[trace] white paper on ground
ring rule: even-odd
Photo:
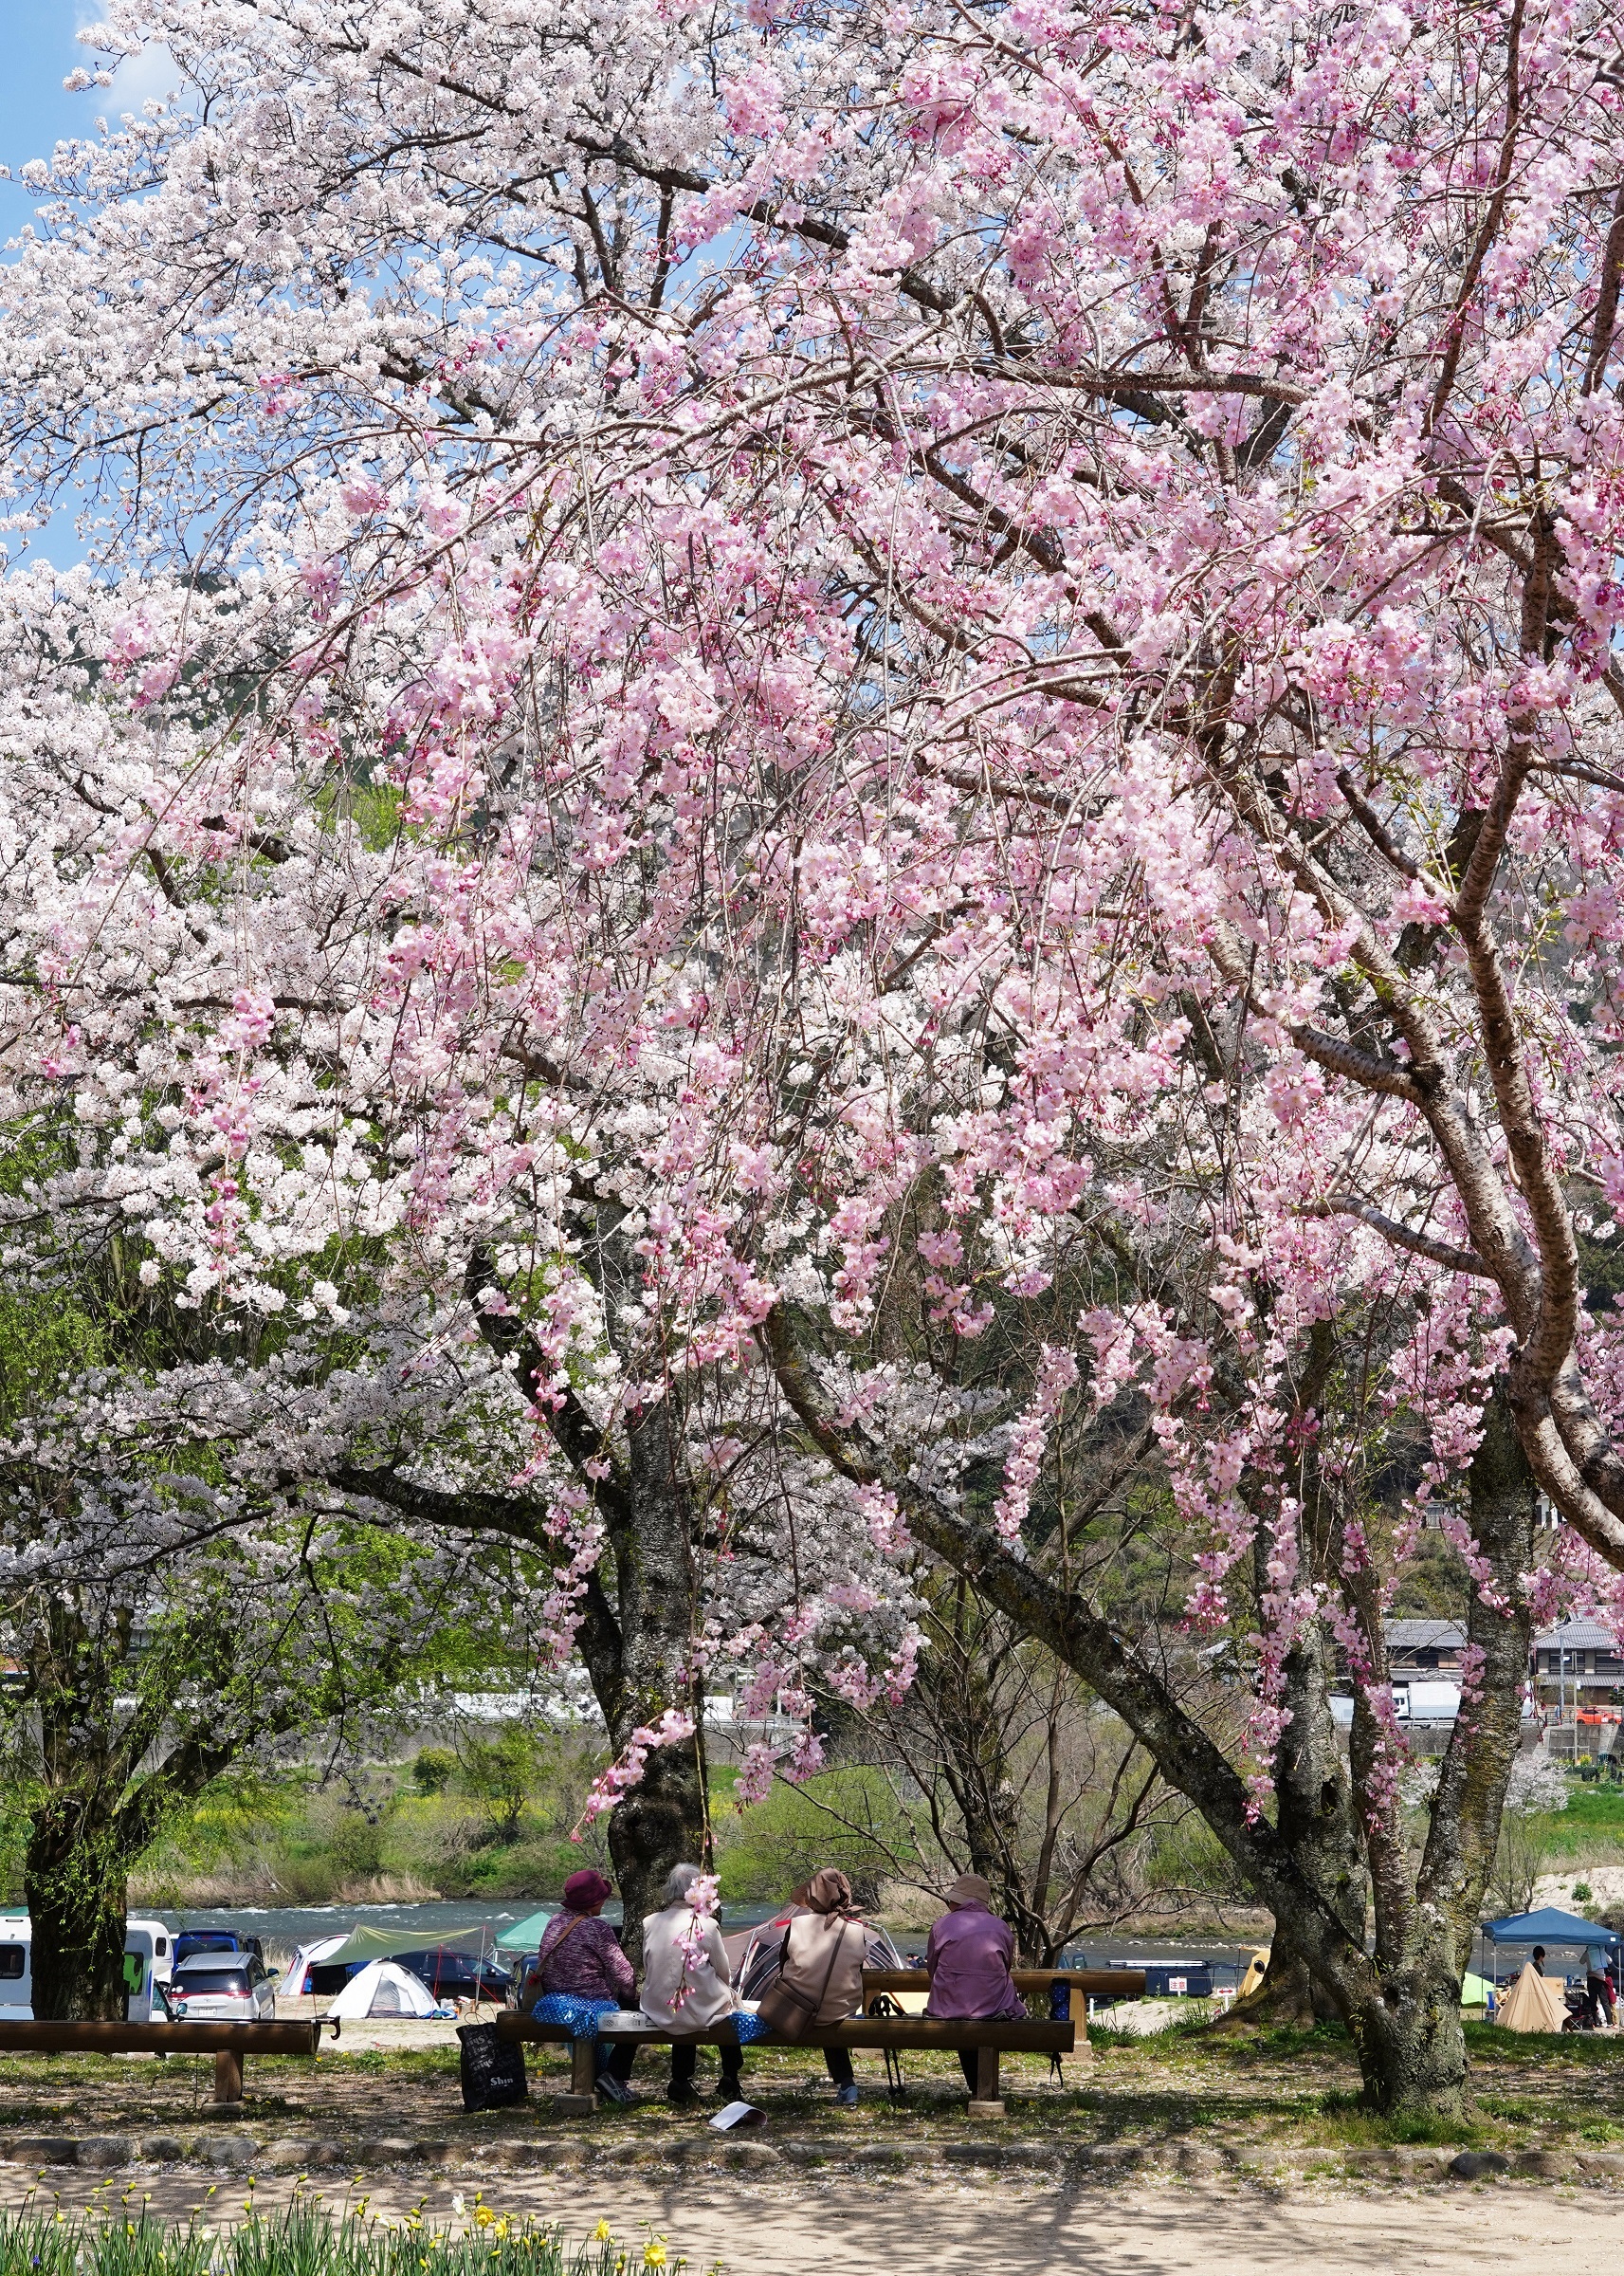
[[[766,2122],[766,2113],[746,2102],[739,2101],[726,2105],[709,2120],[708,2123],[714,2129],[726,2131],[741,2124],[758,2125]]]

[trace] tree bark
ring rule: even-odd
[[[1213,2029],[1219,2035],[1258,2028],[1311,2028],[1316,2022],[1331,2020],[1339,2014],[1334,2002],[1322,1991],[1317,1992],[1309,1964],[1296,1946],[1287,1927],[1277,1921],[1263,1982],[1254,1992],[1234,2003],[1224,2015],[1214,2020]]]
[[[55,1793],[34,1814],[25,1853],[24,1890],[30,1917],[33,2012],[41,2020],[122,2020],[127,2013],[123,1961],[126,1928],[126,1860],[120,1853],[102,1796],[93,1791],[87,1795]]]
[[[615,1806],[609,1824],[609,1847],[623,1905],[623,1942],[633,1966],[641,1959],[643,1918],[661,1905],[664,1879],[677,1862],[708,1863],[710,1846],[702,1699],[692,1664],[698,1583],[693,1561],[694,1519],[676,1390],[627,1417],[624,1448],[600,1432],[575,1395],[543,1387],[535,1342],[509,1312],[485,1309],[484,1294],[498,1286],[491,1257],[475,1250],[465,1281],[486,1341],[516,1363],[518,1379],[593,1499],[606,1532],[612,1560],[612,1589],[597,1572],[589,1577],[576,1642],[614,1753],[624,1754],[635,1732],[675,1706],[694,1715],[693,1740],[649,1751],[642,1779]],[[446,1496],[396,1481],[390,1473],[343,1472],[333,1480],[437,1521],[521,1534],[547,1547],[536,1505],[497,1496]],[[642,1288],[636,1258],[618,1230],[622,1212],[606,1210],[584,1257],[611,1321]]]
[[[634,1966],[641,1962],[643,1919],[663,1904],[662,1883],[676,1863],[709,1863],[702,1698],[691,1667],[697,1580],[693,1566],[691,1514],[675,1415],[668,1400],[632,1419],[628,1433],[628,1492],[624,1513],[611,1514],[609,1529],[613,1552],[619,1652],[612,1715],[605,1708],[611,1743],[621,1753],[636,1727],[653,1722],[667,1707],[687,1707],[696,1724],[692,1741],[651,1751],[641,1781],[619,1802],[610,1820],[609,1841],[624,1908],[623,1942]]]

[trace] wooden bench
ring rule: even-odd
[[[974,2118],[1001,2118],[1000,2056],[1003,2052],[1070,2053],[1076,2043],[1075,2024],[1047,2019],[945,2020],[905,2015],[893,2017],[865,2015],[830,2026],[811,2028],[796,2042],[773,2034],[750,2041],[750,2047],[797,2046],[805,2048],[976,2050],[977,2084],[968,2106]],[[566,2115],[587,2115],[595,2108],[595,2057],[593,2038],[573,2039],[565,2028],[508,2010],[497,2017],[496,2028],[501,2038],[523,2043],[566,2044],[573,2049],[571,2091],[555,2099]],[[735,2035],[729,2023],[705,2031],[678,2032],[643,2022],[627,2012],[623,2025],[607,2015],[599,2028],[603,2039],[645,2045],[735,2045]]]
[[[214,2102],[218,2104],[239,2103],[243,2098],[243,2065],[246,2054],[316,2057],[320,2035],[321,2021],[202,2022],[146,2023],[78,2021],[0,2021],[0,2052],[214,2053]]]
[[[1014,1969],[1012,1973],[1015,1988],[1024,1997],[1038,1995],[1047,2001],[1053,1983],[1065,1983],[1075,1995],[1118,1998],[1142,1998],[1147,1979],[1144,1971],[1125,1969]],[[866,2010],[872,2000],[885,1993],[928,1993],[930,1977],[923,1969],[863,1971],[863,1994]],[[1086,2009],[1081,2016],[1074,2016],[1086,2037]]]

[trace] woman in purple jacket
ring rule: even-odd
[[[634,2101],[626,2083],[637,2048],[631,2040],[611,2047],[598,2037],[597,2025],[602,2014],[635,2003],[635,1975],[611,1925],[601,1918],[603,1904],[613,1894],[611,1882],[591,1867],[571,1875],[563,1884],[562,1909],[543,1933],[537,1966],[543,1992],[532,2011],[540,2020],[563,2024],[574,2037],[596,2037],[596,2090],[607,2100],[625,2104]]]
[[[963,1873],[949,1886],[945,1898],[950,1909],[931,1927],[924,1964],[931,1982],[925,2015],[944,2019],[997,2019],[1025,2016],[1026,2008],[1013,1982],[1013,1935],[1008,1924],[992,1914],[992,1889],[984,1877]],[[976,2094],[976,2049],[959,2048],[959,2060],[972,2098]]]

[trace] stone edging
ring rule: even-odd
[[[130,2166],[186,2166],[218,2174],[355,2175],[389,2169],[432,2173],[454,2167],[462,2177],[482,2180],[502,2172],[575,2171],[587,2164],[623,2172],[639,2168],[780,2175],[965,2177],[994,2173],[1051,2184],[1106,2183],[1152,2175],[1265,2183],[1311,2178],[1431,2182],[1524,2179],[1624,2188],[1624,2155],[1595,2151],[1528,2151],[1513,2156],[1440,2147],[1342,2151],[1333,2148],[1276,2152],[1264,2144],[1219,2149],[1193,2143],[1065,2145],[1038,2141],[850,2144],[824,2138],[729,2140],[700,2132],[664,2139],[648,2137],[361,2138],[350,2140],[250,2133],[241,2126],[224,2130],[65,2136],[0,2136],[0,2165],[104,2171]]]

